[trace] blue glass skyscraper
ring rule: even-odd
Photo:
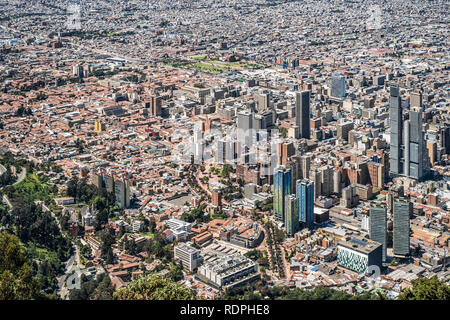
[[[305,227],[312,228],[314,221],[314,182],[308,179],[303,179],[301,180],[297,180],[297,194],[299,209],[299,220],[304,223]]]
[[[275,216],[278,221],[284,222],[285,202],[285,196],[292,193],[291,182],[292,177],[290,169],[283,166],[280,166],[275,169],[274,174],[274,210]]]

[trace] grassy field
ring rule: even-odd
[[[147,233],[142,233],[143,236],[145,236],[153,238],[154,237],[154,233],[150,232],[145,232]]]
[[[31,196],[33,200],[44,200],[51,196],[54,192],[54,188],[48,184],[45,180],[41,180],[35,173],[29,173],[23,181],[14,186],[18,193],[27,195]]]
[[[190,60],[178,60],[166,59],[163,64],[177,68],[188,69],[210,74],[215,75],[227,72],[244,70],[251,69],[257,69],[262,68],[265,66],[254,63],[243,61],[233,62],[229,62],[217,60],[218,57],[211,59],[204,55],[202,56],[195,56],[190,58]]]

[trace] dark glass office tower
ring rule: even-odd
[[[405,160],[405,166],[408,165],[408,171],[406,175],[412,178],[420,180],[428,174],[428,165],[429,161],[428,156],[428,152],[426,145],[422,128],[422,94],[419,92],[415,92],[410,94],[409,131],[409,135],[408,139],[409,143],[408,151],[408,164]]]
[[[399,198],[394,200],[393,221],[393,249],[394,255],[405,256],[409,255],[410,251],[410,215],[412,211],[412,203],[404,198]]]
[[[399,87],[390,86],[390,128],[391,132],[390,137],[390,171],[392,175],[396,175],[403,174],[402,157],[402,146],[403,124],[400,92]]]
[[[369,225],[369,233],[370,239],[382,244],[382,261],[384,262],[386,261],[387,239],[387,234],[386,230],[387,222],[387,213],[386,206],[381,203],[372,203],[370,208]]]
[[[299,128],[299,134],[301,138],[310,139],[310,91],[296,92],[296,124]]]

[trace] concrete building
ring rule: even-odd
[[[367,273],[370,266],[378,266],[381,270],[382,264],[382,246],[380,243],[360,237],[354,237],[339,241],[338,246],[338,256],[337,261],[339,265],[354,271],[361,273]]]
[[[213,262],[202,265],[198,270],[198,275],[200,279],[218,288],[224,287],[229,288],[248,282],[258,279],[259,275],[257,272],[258,268],[256,262],[240,254],[235,254],[230,256],[225,256]]]
[[[181,262],[183,268],[188,270],[191,272],[198,268],[201,263],[202,259],[200,255],[200,250],[193,247],[187,243],[182,243],[174,247],[174,256],[175,260]]]

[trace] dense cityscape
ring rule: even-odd
[[[0,0],[0,300],[48,299],[59,300],[449,300],[450,178],[450,80],[448,0],[265,0],[133,1]]]

